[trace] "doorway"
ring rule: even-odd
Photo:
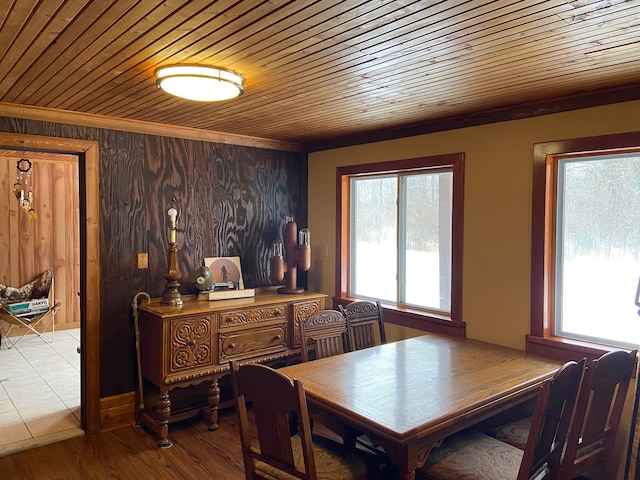
[[[81,359],[80,371],[81,397],[81,426],[85,433],[97,433],[100,429],[100,344],[99,340],[100,324],[100,309],[99,205],[98,144],[94,142],[80,140],[9,133],[0,133],[0,148],[70,155],[76,156],[78,160],[80,216],[80,337]]]
[[[20,288],[51,271],[51,301],[58,304],[54,315],[45,318],[40,325],[43,335],[39,337],[20,325],[13,325],[11,337],[4,339],[0,349],[0,455],[83,434],[80,424],[81,412],[80,385],[80,355],[76,352],[80,342],[80,317],[79,296],[80,284],[79,157],[74,155],[35,151],[0,149],[0,178],[4,179],[0,191],[0,209],[2,216],[0,242],[0,280],[2,284]],[[11,324],[3,322],[0,327],[6,334]]]

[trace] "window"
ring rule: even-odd
[[[410,311],[423,318],[460,321],[461,289],[463,153],[433,157],[338,168],[339,202],[342,208],[338,227],[341,245],[339,251],[341,255],[337,297],[369,299],[378,299],[386,306],[399,310]]]
[[[640,134],[627,134],[537,145],[534,163],[534,196],[532,254],[531,337],[537,337],[586,344],[597,344],[605,347],[635,347],[640,344],[640,319],[635,302],[640,272],[640,149]]]

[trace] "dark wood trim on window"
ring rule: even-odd
[[[466,322],[452,321],[446,317],[439,318],[433,315],[426,316],[425,313],[420,311],[400,308],[396,306],[382,304],[384,322],[434,333],[439,333],[462,338],[466,337]],[[351,297],[333,297],[333,308],[338,310],[338,305],[346,306],[349,303],[358,299]]]
[[[466,333],[466,325],[462,320],[462,272],[464,205],[464,153],[454,153],[434,156],[376,163],[344,166],[336,168],[336,252],[334,309],[339,304],[346,304],[357,299],[348,296],[349,264],[349,215],[350,211],[349,198],[349,177],[360,175],[401,173],[446,167],[453,169],[452,240],[451,291],[451,318],[440,316],[424,311],[402,308],[395,305],[383,305],[386,322],[423,330],[449,334],[464,337]]]
[[[619,350],[616,348],[555,336],[540,337],[532,335],[526,335],[526,352],[556,359],[560,361],[579,360],[585,357],[589,360],[594,359],[609,351]]]
[[[550,224],[553,220],[550,213],[554,197],[556,163],[553,157],[586,155],[609,154],[640,146],[640,132],[629,133],[547,142],[534,145],[533,168],[531,249],[531,278],[530,333],[526,338],[526,348],[528,352],[552,356],[561,360],[581,358],[583,356],[596,357],[612,349],[608,346],[553,336],[554,287],[553,283],[553,251],[555,227]]]

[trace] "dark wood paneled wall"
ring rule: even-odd
[[[307,225],[307,158],[305,154],[197,141],[70,125],[1,117],[0,131],[4,132],[89,140],[99,143],[100,178],[101,360],[101,398],[135,390],[135,362],[131,303],[135,292],[146,291],[154,298],[164,293],[168,234],[167,204],[174,196],[183,209],[178,222],[179,267],[183,275],[180,291],[185,294],[196,292],[188,282],[189,273],[202,264],[204,257],[221,256],[240,256],[246,289],[271,285],[269,270],[270,247],[286,215],[294,215],[301,227]],[[137,252],[149,252],[149,270],[137,270]]]

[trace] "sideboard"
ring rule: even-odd
[[[148,427],[159,436],[158,447],[171,446],[168,436],[168,426],[170,422],[201,414],[208,420],[210,430],[217,429],[220,390],[219,379],[229,372],[229,361],[269,363],[279,361],[292,361],[300,356],[300,321],[309,315],[325,308],[326,295],[313,293],[279,294],[272,288],[257,289],[254,297],[216,301],[197,300],[196,296],[184,296],[182,306],[162,306],[160,298],[141,304],[138,310],[141,373],[146,386],[153,387],[155,402],[140,409],[136,420]],[[172,396],[184,397],[188,389],[206,382],[206,402],[196,403],[180,398],[180,407],[172,409]],[[148,396],[144,394],[137,404],[145,404]]]

